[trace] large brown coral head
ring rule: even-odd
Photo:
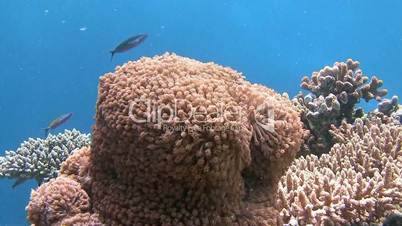
[[[134,62],[129,62],[100,78],[96,117],[91,148],[80,150],[63,163],[61,171],[62,176],[77,181],[91,198],[91,210],[83,213],[65,214],[64,222],[76,222],[80,215],[88,223],[94,216],[86,213],[94,213],[107,225],[203,225],[214,226],[259,225],[273,225],[276,221],[275,212],[269,207],[276,190],[278,181],[293,159],[300,146],[303,132],[298,112],[286,95],[282,96],[261,85],[251,84],[238,71],[211,63],[205,63],[172,54],[166,54],[150,58],[143,58]],[[43,206],[46,201],[35,196],[30,203]],[[32,221],[37,221],[38,214],[32,214]]]
[[[294,157],[300,145],[302,131],[298,115],[288,99],[263,86],[250,84],[241,74],[229,68],[222,67],[212,63],[204,63],[171,54],[150,58],[143,58],[138,61],[128,63],[101,78],[97,108],[97,122],[94,129],[92,151],[94,179],[93,189],[95,200],[94,206],[101,214],[106,215],[113,221],[128,222],[181,222],[185,224],[193,224],[196,219],[206,218],[211,226],[230,218],[230,213],[239,208],[244,192],[244,183],[248,189],[255,179],[264,181],[264,187],[276,188],[276,182]],[[111,211],[117,205],[131,217],[121,221],[120,213]],[[265,103],[269,103],[275,117],[272,122],[266,113],[268,109]],[[138,208],[143,209],[146,213],[137,214]],[[152,203],[152,208],[143,208]],[[132,119],[145,119],[140,122]],[[121,191],[122,197],[116,197]],[[197,214],[191,213],[196,210]]]

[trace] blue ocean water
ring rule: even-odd
[[[366,75],[377,75],[384,81],[390,97],[393,93],[402,97],[402,13],[402,1],[393,0],[377,1],[349,0],[312,0],[218,1],[214,0],[192,1],[178,0],[174,1],[158,0],[139,1],[133,0],[118,0],[105,2],[88,0],[74,1],[47,0],[39,1],[23,0],[19,1],[3,0],[0,4],[0,126],[0,155],[6,150],[15,150],[27,137],[43,137],[43,129],[54,117],[67,112],[74,112],[72,119],[55,133],[66,128],[76,128],[84,132],[90,132],[93,121],[99,76],[114,69],[116,65],[145,56],[151,56],[169,51],[203,61],[212,61],[235,69],[244,73],[248,80],[266,85],[280,92],[287,92],[292,96],[298,92],[301,77],[334,62],[352,58],[361,62],[361,67]],[[12,180],[0,180],[0,225],[27,225],[25,207],[29,199],[30,191],[37,184],[31,181],[12,189]],[[142,45],[127,53],[116,55],[111,63],[109,50],[126,38],[141,33],[148,33],[149,37]]]

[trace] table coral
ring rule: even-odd
[[[55,135],[50,134],[46,139],[37,138],[37,139],[30,138],[26,141],[24,141],[16,151],[6,151],[4,156],[0,156],[0,177],[4,177],[12,179],[17,179],[13,187],[28,179],[35,179],[39,185],[40,184],[49,180],[52,178],[57,177],[61,163],[75,150],[90,144],[90,138],[89,134],[83,134],[74,129],[72,130],[66,130],[62,133]]]
[[[360,62],[349,59],[345,62],[337,62],[331,67],[327,66],[317,72],[313,72],[310,78],[306,76],[302,79],[301,87],[311,93],[305,95],[301,93],[294,99],[295,104],[300,108],[302,120],[311,133],[306,142],[306,144],[301,153],[302,154],[312,153],[318,155],[328,153],[333,143],[329,131],[331,125],[339,126],[344,119],[351,124],[355,118],[363,117],[363,112],[361,108],[356,108],[356,104],[363,98],[366,102],[373,99],[380,101],[382,97],[387,94],[387,90],[381,88],[384,82],[373,75],[370,82],[368,76],[364,75],[362,71],[359,67]],[[381,109],[389,108],[391,105],[384,102]]]
[[[286,222],[292,217],[296,218],[301,225],[311,224],[316,225],[348,225],[352,224],[361,225],[377,222],[394,210],[399,209],[402,202],[402,149],[402,128],[399,124],[395,124],[392,118],[377,113],[369,118],[357,119],[353,125],[345,122],[338,128],[332,127],[331,133],[336,143],[328,154],[324,154],[320,157],[310,155],[297,159],[282,178],[279,184],[277,206],[281,211],[282,222]]]
[[[91,209],[86,213],[95,214],[106,225],[209,225],[213,226],[236,225],[259,225],[263,226],[276,224],[277,213],[271,206],[279,180],[294,158],[301,144],[303,132],[298,113],[289,99],[263,86],[249,83],[241,74],[229,68],[222,67],[212,63],[204,63],[172,54],[167,54],[150,58],[142,58],[135,62],[129,62],[117,68],[115,72],[104,75],[100,80],[97,105],[96,123],[93,129],[93,141],[90,149],[83,149],[74,154],[63,164],[61,177],[80,184],[81,189],[78,193],[85,191],[90,196]],[[56,180],[42,186],[51,186]],[[32,197],[31,203],[40,199]]]

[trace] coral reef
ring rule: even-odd
[[[378,104],[377,110],[382,113],[389,116],[390,115],[394,112],[395,112],[399,109],[398,100],[398,96],[395,96],[395,95],[390,99],[384,99],[379,103]]]
[[[49,225],[54,222],[79,221],[82,215],[84,220],[96,222],[100,220],[106,225],[192,225],[225,226],[248,225],[257,226],[276,225],[277,213],[270,203],[274,198],[279,180],[294,158],[301,144],[303,131],[298,112],[286,96],[282,96],[263,86],[249,83],[236,71],[210,63],[204,63],[171,54],[142,59],[135,62],[129,62],[100,78],[95,127],[91,149],[82,149],[74,154],[63,164],[60,177],[41,186],[32,196],[28,209],[30,221],[36,225]],[[66,183],[66,188],[53,196],[65,204],[65,208],[59,208],[59,201],[45,200],[47,187],[51,188]],[[88,210],[87,201],[91,204]],[[81,197],[79,202],[75,197]]]
[[[393,117],[396,123],[402,124],[402,105],[399,105],[397,110],[395,112],[391,113],[391,117]]]
[[[89,134],[82,134],[74,129],[72,130],[66,130],[62,133],[55,135],[50,135],[45,139],[36,138],[38,139],[29,138],[26,142],[25,140],[16,151],[6,151],[4,156],[0,156],[0,177],[4,177],[12,179],[17,179],[13,187],[29,179],[35,179],[39,185],[40,184],[53,178],[57,177],[61,163],[75,150],[90,144],[90,138]]]
[[[319,225],[348,225],[352,224],[361,225],[378,222],[385,216],[395,210],[400,209],[402,201],[402,128],[399,124],[395,124],[392,118],[377,113],[368,118],[356,119],[354,125],[343,122],[339,128],[332,126],[331,133],[336,143],[328,154],[324,154],[320,157],[309,155],[295,160],[285,175],[281,178],[278,191],[277,209],[281,209],[280,215],[283,222],[288,222],[291,218],[297,219],[299,224],[304,225],[308,224]]]
[[[318,72],[313,72],[310,79],[306,75],[302,80],[301,87],[311,93],[305,95],[301,93],[293,100],[299,108],[301,112],[301,117],[306,127],[310,132],[310,136],[308,136],[303,149],[300,154],[305,155],[309,153],[320,155],[323,153],[328,153],[333,143],[329,131],[331,125],[339,126],[344,119],[351,124],[355,118],[362,117],[363,113],[362,109],[356,109],[355,106],[362,97],[366,102],[372,99],[381,100],[381,98],[387,94],[387,90],[380,88],[384,82],[373,75],[370,82],[368,77],[364,75],[362,71],[359,67],[359,62],[349,59],[345,62],[337,62],[331,67],[325,67]],[[382,109],[389,108],[390,104],[384,104]]]

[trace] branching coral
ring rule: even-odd
[[[345,62],[336,62],[333,67],[326,67],[318,72],[314,72],[309,79],[306,75],[302,80],[301,87],[312,93],[305,95],[301,93],[294,99],[295,104],[300,108],[302,119],[305,125],[310,131],[310,135],[306,141],[306,145],[301,154],[311,153],[319,155],[328,152],[333,144],[329,131],[331,125],[339,126],[343,119],[352,124],[355,118],[362,117],[363,113],[362,109],[356,109],[355,106],[362,98],[366,101],[373,99],[379,100],[387,94],[387,90],[380,88],[384,82],[373,75],[369,84],[369,78],[365,76],[359,67],[359,62],[349,59]]]
[[[277,206],[281,211],[280,215],[285,223],[293,216],[298,219],[301,225],[311,224],[316,225],[341,225],[370,223],[377,222],[393,210],[400,208],[402,201],[402,149],[402,127],[394,123],[392,119],[377,113],[369,118],[356,119],[354,126],[345,122],[338,128],[332,127],[331,133],[336,143],[328,154],[324,154],[319,158],[313,154],[297,159],[282,178],[279,184]]]
[[[279,179],[295,156],[301,144],[303,131],[298,113],[287,97],[282,96],[263,86],[249,83],[236,71],[210,63],[204,63],[171,54],[150,58],[142,58],[135,62],[129,62],[112,73],[107,74],[100,79],[96,118],[96,123],[93,130],[93,139],[91,150],[81,150],[70,157],[62,167],[62,176],[83,184],[82,188],[91,196],[92,212],[96,213],[106,225],[209,225],[213,226],[238,225],[276,225],[276,211],[269,207],[275,193]]]
[[[15,151],[6,151],[4,156],[0,157],[0,177],[5,177],[13,179],[17,179],[13,187],[29,179],[35,179],[40,184],[47,181],[52,178],[57,177],[61,163],[75,150],[90,144],[90,136],[87,134],[82,134],[74,129],[72,130],[66,130],[62,133],[55,135],[50,135],[45,139],[34,139],[30,138],[26,141],[22,143],[20,147]]]

